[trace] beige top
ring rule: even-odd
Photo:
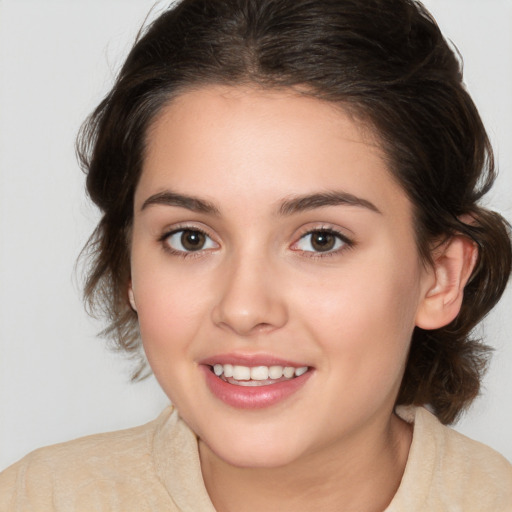
[[[0,474],[0,512],[54,512],[146,512],[215,512],[202,480],[196,437],[179,417],[176,410],[168,407],[155,421],[133,429],[91,436],[35,451]],[[440,424],[436,418],[424,408],[401,408],[399,413],[406,421],[414,422],[414,435],[404,475],[399,490],[385,512],[420,512],[424,511],[477,512],[501,512],[512,511],[512,465],[495,451]]]

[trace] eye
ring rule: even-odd
[[[306,252],[316,252],[323,253],[334,252],[346,245],[350,245],[350,241],[341,234],[331,230],[321,229],[323,230],[317,230],[311,231],[302,236],[294,246],[295,249]]]
[[[171,233],[164,238],[164,241],[169,248],[177,252],[192,252],[217,248],[218,246],[207,234],[202,231],[195,229],[180,229]]]

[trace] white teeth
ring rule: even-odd
[[[257,366],[259,367],[255,367],[251,368],[250,373],[251,380],[267,380],[269,376],[269,368],[265,366]]]
[[[250,380],[251,378],[251,368],[244,366],[233,365],[233,378],[236,380]]]
[[[294,376],[295,372],[295,368],[291,367],[285,367],[283,370],[283,375],[287,378],[291,378]]]
[[[224,371],[224,375],[226,378],[233,377],[233,365],[229,364],[225,364],[224,366],[223,364]]]
[[[218,364],[213,365],[213,372],[219,377],[223,375],[226,378],[232,378],[239,381],[253,381],[278,380],[284,377],[288,379],[301,376],[308,371],[308,367],[306,366],[296,368],[289,366],[285,367],[276,365],[274,366],[261,366],[251,367],[239,365],[223,364]]]
[[[302,367],[295,369],[295,376],[299,377],[300,376],[307,372],[308,368],[309,367]]]
[[[269,368],[269,378],[272,379],[276,380],[282,377],[283,375],[283,367],[281,366],[272,366],[270,367]]]

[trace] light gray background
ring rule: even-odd
[[[153,0],[0,0],[0,470],[36,447],[92,433],[133,426],[154,418],[167,402],[153,379],[132,386],[128,381],[130,363],[104,349],[104,342],[94,336],[101,326],[86,316],[81,305],[79,286],[74,276],[74,263],[98,216],[83,193],[83,178],[74,158],[74,140],[80,123],[106,93],[147,12],[154,4]],[[425,0],[447,36],[455,42],[465,58],[465,79],[486,123],[496,149],[501,172],[496,188],[486,201],[512,221],[512,0]],[[492,446],[512,460],[512,292],[509,288],[499,307],[489,316],[484,332],[496,351],[481,397],[456,428],[461,431]],[[169,3],[160,1],[156,11]]]

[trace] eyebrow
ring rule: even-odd
[[[284,201],[281,205],[279,211],[280,215],[288,215],[318,208],[329,206],[333,206],[344,205],[362,207],[379,214],[383,214],[372,202],[349,193],[341,191],[328,191],[330,192],[312,194],[295,197]]]
[[[175,206],[187,209],[194,212],[218,215],[220,214],[219,209],[212,203],[208,201],[194,197],[169,191],[165,191],[153,195],[146,199],[141,207],[141,211],[152,205],[156,205]]]
[[[277,213],[281,215],[286,216],[301,212],[323,207],[344,205],[361,207],[380,214],[382,213],[372,202],[349,193],[341,191],[331,191],[326,192],[303,195],[291,198],[282,202]],[[219,216],[221,211],[214,204],[206,200],[183,194],[168,191],[164,191],[153,195],[146,199],[141,207],[141,211],[153,205],[176,206],[200,213],[204,213]]]

